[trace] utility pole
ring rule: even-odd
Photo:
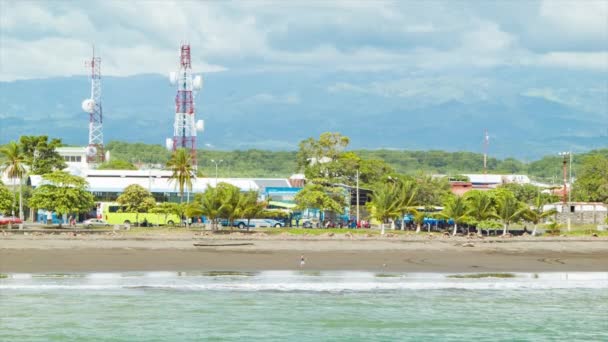
[[[571,229],[571,222],[569,205],[570,199],[570,193],[571,189],[568,189],[568,161],[571,160],[571,152],[561,152],[559,155],[563,156],[563,160],[562,164],[563,166],[563,181],[564,191],[562,195],[562,212],[567,213],[566,218],[567,216],[567,223],[568,231],[572,230]]]
[[[360,216],[359,209],[359,171],[357,168],[356,173],[356,225],[359,225],[359,214]]]

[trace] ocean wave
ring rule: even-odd
[[[276,274],[269,276],[262,275],[224,279],[213,279],[203,276],[189,277],[188,281],[178,277],[171,277],[166,274],[152,277],[102,277],[72,278],[33,278],[19,277],[0,280],[0,290],[50,291],[55,290],[80,290],[84,291],[123,290],[160,290],[183,291],[229,291],[252,292],[260,291],[283,292],[373,292],[396,291],[441,290],[531,290],[566,289],[608,289],[608,275],[604,273],[550,274],[517,274],[512,278],[488,278],[474,279],[450,278],[447,274],[419,275],[404,275],[400,277],[375,277],[351,277],[338,275],[322,276],[311,276]]]

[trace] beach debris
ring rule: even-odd
[[[452,235],[450,233],[446,231],[446,232],[443,233],[443,236],[445,237],[449,237]]]
[[[593,233],[592,236],[594,237],[598,237],[598,234],[597,233]]]
[[[345,237],[350,238],[352,239],[353,237],[352,233],[348,232],[344,234]]]
[[[249,242],[244,242],[242,243],[220,243],[222,244],[214,243],[213,244],[207,243],[194,243],[193,245],[197,247],[213,247],[232,246],[240,246],[253,245],[253,243]]]
[[[333,237],[335,234],[332,232],[331,232],[326,235],[329,237]]]
[[[474,247],[476,246],[472,243],[465,243],[460,245],[463,247]]]

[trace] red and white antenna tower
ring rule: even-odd
[[[489,137],[487,129],[485,129],[484,132],[484,146],[483,165],[483,173],[486,174],[487,174],[487,159],[489,144]]]
[[[180,148],[184,148],[190,150],[193,166],[196,167],[196,142],[197,130],[202,132],[204,124],[202,120],[195,121],[195,104],[194,102],[195,92],[202,88],[202,79],[200,75],[193,78],[191,64],[191,52],[189,44],[182,44],[180,51],[180,62],[177,74],[174,72],[170,72],[170,80],[172,84],[177,84],[177,94],[175,100],[176,107],[174,123],[174,133],[172,139],[167,139],[166,144],[167,149],[174,151]]]
[[[97,164],[104,162],[105,159],[103,141],[103,121],[101,95],[101,72],[100,67],[101,61],[101,57],[95,57],[95,50],[93,46],[93,55],[90,61],[86,61],[85,65],[91,69],[91,97],[82,101],[82,109],[89,114],[89,136],[87,150],[87,162]]]

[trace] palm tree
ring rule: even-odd
[[[16,192],[16,181],[19,180],[19,218],[23,221],[22,181],[22,180],[26,172],[24,165],[25,161],[25,157],[19,145],[16,142],[12,141],[7,145],[1,148],[0,149],[0,153],[3,157],[2,163],[0,165],[0,173],[6,173],[7,177],[13,179],[13,188],[14,192],[13,203],[13,207],[14,207]],[[14,217],[14,210],[12,214]]]
[[[399,191],[395,183],[384,183],[374,190],[371,201],[366,204],[370,211],[372,217],[380,221],[381,223],[381,235],[384,235],[385,230],[384,227],[384,222],[388,219],[394,218],[400,214]]]
[[[512,193],[501,193],[496,197],[497,215],[503,224],[503,236],[507,233],[509,224],[510,224],[518,220],[527,209],[525,205],[522,202],[518,201]]]
[[[548,203],[548,197],[544,196],[539,192],[536,197],[534,201],[533,206],[529,208],[523,214],[526,221],[530,222],[534,225],[533,229],[532,236],[536,236],[537,226],[544,218],[550,216],[555,215],[557,212],[555,208],[547,211],[543,211],[544,205]]]
[[[406,214],[416,214],[417,212],[415,207],[417,196],[417,184],[413,181],[407,180],[405,181],[399,182],[398,192],[399,196],[399,209],[401,222],[403,227],[403,219]]]
[[[192,180],[196,177],[195,168],[192,164],[192,158],[188,150],[180,148],[174,151],[169,161],[167,162],[166,167],[173,172],[170,178],[170,181],[176,181],[179,187],[180,199],[180,203],[183,201],[184,187],[186,187],[190,192],[192,189]]]
[[[250,192],[240,194],[238,209],[240,214],[239,216],[247,219],[247,230],[249,230],[250,220],[256,217],[264,211],[266,207],[267,203],[258,201],[258,191],[248,191]]]
[[[469,209],[469,216],[477,221],[478,223],[482,221],[494,218],[498,218],[495,211],[494,202],[493,198],[486,192],[477,190],[473,190],[466,194],[466,198]],[[482,231],[480,228],[477,229],[478,235],[482,235]]]
[[[418,233],[421,231],[421,227],[424,222],[424,221],[426,214],[424,211],[415,211],[417,212],[413,213],[413,221],[416,225],[416,233]],[[430,225],[429,227],[429,232],[430,230]]]
[[[459,195],[454,197],[449,197],[444,205],[444,209],[439,215],[444,218],[449,219],[453,219],[454,223],[453,235],[456,235],[458,228],[458,223],[463,221],[468,218],[468,210],[465,199]]]

